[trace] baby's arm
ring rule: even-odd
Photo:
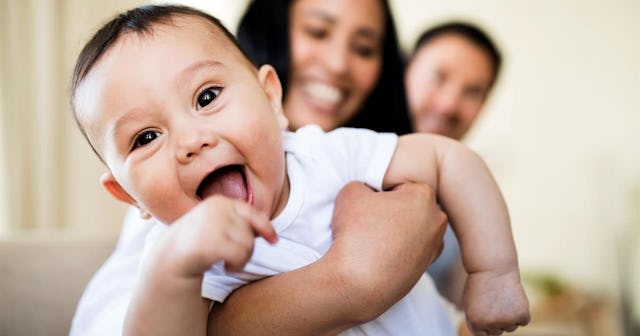
[[[201,297],[201,290],[203,273],[213,264],[223,260],[228,270],[239,271],[249,259],[251,255],[255,236],[259,235],[271,242],[276,242],[276,235],[267,217],[245,203],[217,196],[206,199],[173,223],[154,247],[154,250],[141,269],[141,276],[127,312],[124,329],[125,334],[138,335],[206,335],[210,301]]]
[[[521,325],[527,324],[529,320],[528,302],[520,281],[515,245],[512,236],[508,211],[497,184],[483,161],[474,153],[458,142],[444,137],[430,134],[412,134],[399,138],[399,143],[383,183],[384,188],[392,187],[400,183],[410,181],[427,183],[435,190],[439,201],[449,218],[460,244],[464,266],[469,276],[465,285],[463,304],[467,319],[476,333],[495,333],[499,331],[511,331]]]

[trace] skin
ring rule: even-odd
[[[485,51],[460,35],[450,33],[446,33],[426,43],[414,54],[407,68],[405,79],[409,107],[414,131],[439,134],[455,139],[461,139],[475,121],[483,106],[493,83],[492,64],[490,58]]]
[[[136,334],[178,333],[189,330],[202,335],[206,327],[207,302],[199,296],[202,275],[211,264],[228,259],[227,269],[237,270],[251,254],[253,231],[274,243],[276,236],[265,217],[274,218],[289,200],[281,132],[287,126],[280,103],[281,91],[277,75],[271,66],[263,66],[257,72],[218,30],[200,18],[177,17],[172,26],[158,26],[151,36],[126,34],[106,53],[80,86],[77,100],[78,118],[87,131],[87,136],[111,171],[102,178],[105,188],[117,198],[139,207],[172,227],[156,246],[127,314],[126,331]],[[398,144],[382,183],[383,189],[391,189],[407,182],[425,183],[437,192],[437,197],[449,214],[460,241],[464,263],[469,275],[464,296],[467,318],[474,331],[493,334],[497,331],[511,331],[529,321],[528,303],[520,283],[515,248],[511,235],[508,213],[496,183],[479,157],[458,143],[447,138],[429,134],[414,134],[398,138]],[[217,195],[203,199],[195,191],[211,170],[231,164],[242,166],[246,178],[244,199],[236,200]],[[226,254],[225,243],[245,249],[239,262]],[[205,237],[218,234],[222,243],[213,246]],[[484,241],[494,242],[488,247]]]
[[[290,32],[292,69],[290,74],[288,91],[284,103],[284,108],[292,130],[311,123],[320,125],[326,132],[344,124],[353,117],[378,80],[382,59],[382,41],[384,34],[384,19],[382,6],[376,1],[364,0],[345,1],[339,0],[299,0],[293,2],[290,9]]]

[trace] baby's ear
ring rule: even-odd
[[[123,202],[134,206],[139,209],[141,217],[144,219],[152,218],[150,214],[147,210],[143,208],[128,194],[116,180],[110,172],[106,172],[101,175],[100,181],[102,185],[112,196],[118,200]]]
[[[118,200],[132,205],[137,206],[137,204],[133,198],[129,195],[115,179],[110,172],[106,172],[101,175],[100,181],[102,185],[112,196]]]
[[[284,114],[282,104],[282,87],[276,71],[271,65],[264,65],[259,68],[258,74],[259,80],[270,102],[278,120],[279,126],[283,129],[287,129],[288,125],[288,120]]]

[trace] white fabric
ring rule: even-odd
[[[380,191],[383,178],[395,150],[398,136],[390,133],[383,134],[361,129],[339,129],[325,134],[318,126],[306,126],[293,133],[285,133],[285,150],[287,154],[287,170],[291,188],[289,199],[284,211],[272,221],[280,239],[277,245],[269,245],[261,239],[257,240],[252,258],[242,273],[225,274],[223,264],[216,265],[205,274],[202,291],[204,297],[221,302],[235,289],[251,281],[304,266],[316,260],[329,249],[331,242],[331,229],[330,225],[335,199],[339,191],[350,181],[361,181]],[[456,335],[453,326],[431,279],[424,274],[411,292],[377,319],[346,331],[343,335],[388,335],[392,334],[413,335]]]
[[[146,236],[154,226],[158,226],[154,220],[142,220],[139,216],[138,211],[132,207],[127,214],[117,245],[112,254],[93,277],[85,289],[79,303],[71,325],[70,336],[94,336],[101,335],[110,336],[122,334],[123,325],[126,311],[137,279],[138,268],[141,258]]]

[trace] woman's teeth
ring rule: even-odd
[[[343,98],[343,93],[336,87],[320,83],[308,83],[305,87],[306,92],[315,99],[320,100],[326,103],[332,104],[336,104],[340,102]]]

